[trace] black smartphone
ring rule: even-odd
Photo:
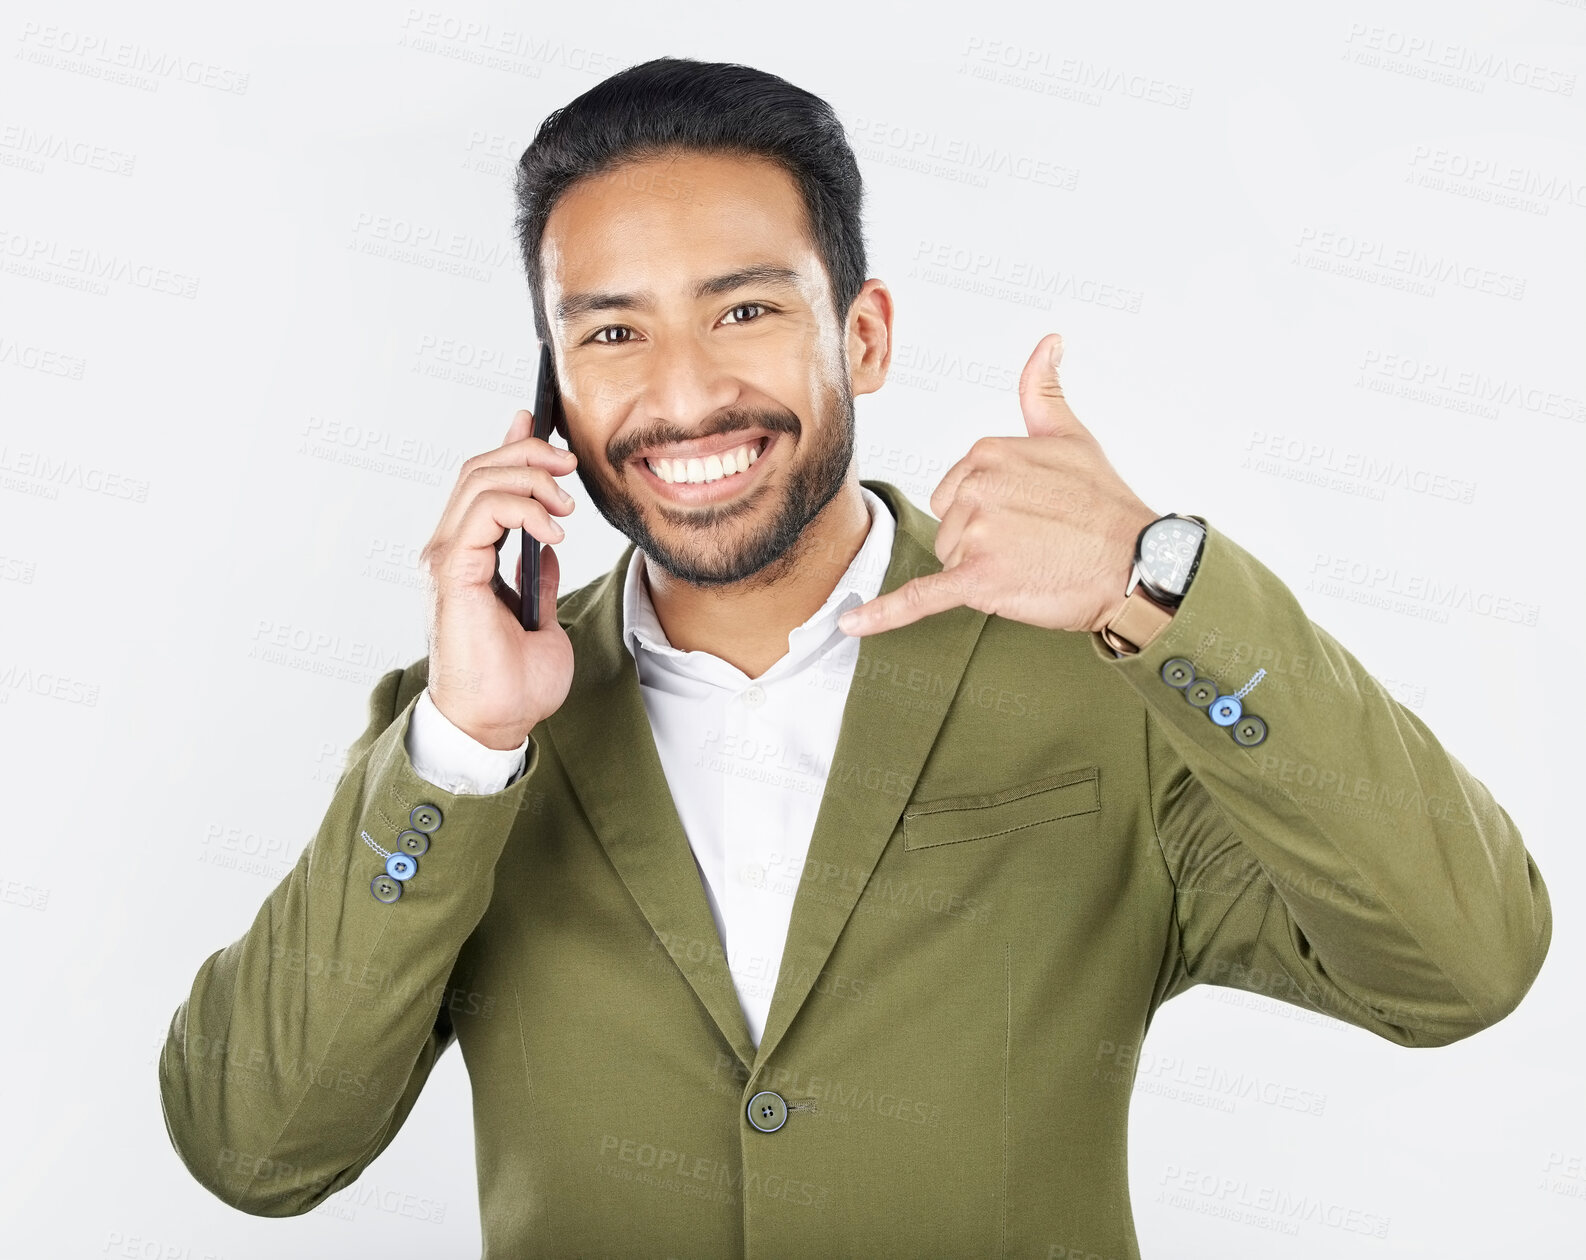
[[[566,433],[559,389],[549,342],[541,344],[537,383],[533,408],[533,436],[548,441],[553,431]],[[537,630],[539,626],[540,544],[526,529],[520,529],[522,560],[522,581],[520,595],[520,623],[525,630]]]

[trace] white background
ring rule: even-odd
[[[498,446],[516,407],[530,405],[536,346],[512,224],[509,172],[543,116],[619,68],[663,54],[751,63],[828,98],[844,118],[866,175],[870,265],[897,300],[893,379],[857,403],[862,476],[890,479],[920,504],[978,435],[1024,432],[1013,383],[1039,338],[1062,332],[1068,397],[1127,482],[1157,511],[1198,512],[1251,551],[1488,786],[1519,826],[1551,892],[1556,922],[1549,961],[1520,1009],[1494,1028],[1445,1049],[1414,1051],[1269,1000],[1203,987],[1164,1006],[1145,1048],[1129,1137],[1135,1216],[1145,1257],[1578,1257],[1586,1234],[1586,1030],[1569,964],[1581,954],[1579,542],[1583,435],[1584,3],[1241,5],[594,5],[418,4],[122,5],[5,4],[0,89],[0,729],[7,791],[0,843],[0,950],[8,968],[0,1163],[0,1249],[30,1256],[471,1256],[479,1245],[468,1084],[460,1053],[446,1055],[396,1143],[350,1188],[303,1219],[258,1220],[225,1207],[191,1180],[167,1142],[156,1088],[156,1052],[200,962],[240,934],[316,828],[376,677],[425,653],[423,587],[416,561],[465,457]],[[562,553],[565,591],[608,569],[623,544],[568,478],[581,503]],[[1255,1224],[1217,1214],[1264,1194],[1385,1223],[1385,1236],[1274,1212]],[[1205,1084],[1214,1073],[1313,1101],[1311,1112]],[[394,1190],[444,1205],[439,1222],[384,1209]]]

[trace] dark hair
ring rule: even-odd
[[[739,64],[664,57],[623,69],[546,117],[519,162],[515,182],[517,231],[532,299],[536,334],[542,343],[550,340],[539,254],[546,222],[559,197],[579,179],[608,172],[626,162],[686,151],[757,155],[778,163],[795,180],[804,204],[806,229],[826,267],[837,318],[842,322],[863,285],[867,269],[861,219],[863,181],[840,120],[827,102],[775,75]]]

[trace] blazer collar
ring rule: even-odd
[[[641,695],[635,662],[622,643],[622,588],[634,545],[630,542],[613,568],[593,584],[566,624],[576,660],[568,699],[544,724],[549,740],[609,858],[650,925],[745,1068],[752,1071],[768,1059],[807,999],[903,811],[988,615],[963,605],[862,640],[829,773],[793,910],[779,976],[758,1053],[747,1028],[689,843],[673,802]],[[884,480],[861,480],[885,502],[897,525],[882,594],[943,566],[933,550],[938,522]],[[923,693],[899,688],[893,680],[921,677],[931,680]],[[823,883],[820,871],[840,870],[843,878]]]

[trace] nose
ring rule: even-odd
[[[634,403],[632,419],[636,425],[666,424],[678,431],[672,436],[685,440],[697,435],[702,420],[741,401],[741,385],[698,336],[672,337],[645,357],[637,370],[640,374],[638,395]]]

